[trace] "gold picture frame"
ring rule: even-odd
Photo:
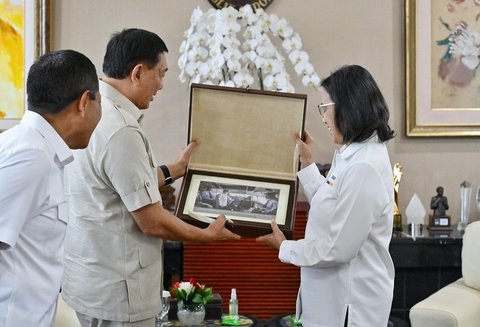
[[[478,13],[479,6],[472,2],[456,2],[445,0],[406,0],[405,5],[406,61],[406,136],[411,137],[457,137],[480,136],[480,78],[476,72],[479,67],[475,58],[466,56],[459,49],[455,43],[456,36],[463,33],[468,36],[475,28],[475,18],[473,12]],[[476,11],[468,10],[467,6],[477,6]],[[469,21],[473,27],[468,26]]]
[[[23,4],[9,0],[0,0],[0,21],[2,30],[2,44],[10,45],[3,48],[4,53],[0,55],[7,64],[1,67],[6,70],[2,75],[6,78],[0,82],[5,87],[9,88],[8,94],[13,94],[14,98],[8,101],[4,99],[5,103],[0,103],[0,110],[5,110],[0,113],[0,132],[18,124],[22,117],[26,107],[25,84],[28,69],[36,58],[41,55],[50,50],[50,36],[51,0],[24,0]],[[18,47],[23,49],[18,56]],[[14,55],[7,52],[12,51]],[[15,57],[15,60],[9,59]]]

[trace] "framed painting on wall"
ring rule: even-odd
[[[0,0],[0,42],[1,46],[0,51],[0,87],[2,95],[0,99],[0,131],[10,128],[19,122],[25,110],[25,87],[26,73],[33,62],[35,58],[49,50],[50,28],[50,0]]]
[[[480,0],[406,0],[405,20],[406,32],[406,135],[412,137],[431,137],[480,136],[480,74],[478,74],[480,49]]]

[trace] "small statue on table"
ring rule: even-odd
[[[450,231],[451,229],[450,220],[450,216],[446,215],[446,210],[449,210],[448,199],[444,195],[444,189],[442,186],[438,186],[436,190],[437,194],[431,199],[431,209],[433,209],[433,215],[429,216],[430,220],[429,221],[429,229],[435,231],[435,230],[444,231]]]

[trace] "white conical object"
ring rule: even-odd
[[[416,193],[412,196],[412,197],[406,209],[405,213],[407,217],[407,223],[410,224],[424,224],[424,218],[426,214],[426,212],[425,207],[424,207]]]

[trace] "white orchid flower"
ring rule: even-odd
[[[289,55],[290,62],[295,65],[301,63],[310,61],[309,60],[309,56],[306,52],[299,50],[293,50]]]
[[[204,32],[195,32],[197,33],[193,33],[188,40],[192,47],[201,46],[206,46],[208,41],[210,37],[208,33]]]
[[[194,10],[190,19],[190,27],[184,33],[184,40],[179,47],[180,55],[177,63],[180,70],[179,78],[181,82],[200,83],[209,83],[235,87],[251,87],[256,84],[266,89],[287,92],[295,92],[285,66],[285,59],[276,47],[270,38],[270,34],[280,37],[283,53],[287,55],[295,70],[300,77],[303,85],[318,88],[320,80],[309,60],[308,54],[302,50],[302,41],[300,37],[291,27],[285,19],[280,19],[274,14],[267,14],[262,8],[254,11],[252,6],[247,5],[237,10],[232,6],[217,10],[212,8],[203,13],[198,7]],[[478,43],[479,35],[470,31],[452,43],[451,51],[456,51],[466,67],[478,66]],[[255,78],[259,78],[259,84],[255,83]]]
[[[247,16],[251,14],[254,14],[253,7],[252,9],[251,5],[247,4],[239,9],[240,16],[243,17]]]
[[[316,88],[318,88],[320,85],[320,81],[321,83],[319,76],[316,74],[314,73],[310,75],[306,75],[302,77],[302,84],[305,86],[310,86]]]
[[[208,56],[208,52],[205,48],[198,46],[199,47],[195,47],[190,50],[187,55],[189,61],[196,61],[205,60]]]
[[[261,27],[257,25],[252,25],[254,26],[248,26],[243,34],[243,37],[247,39],[252,39],[260,37],[262,33]]]
[[[222,47],[220,46],[216,46],[214,47],[210,47],[209,53],[209,57],[211,58],[215,58],[219,56],[221,56],[223,57],[222,53],[223,53]]]
[[[255,24],[256,20],[256,16],[251,6],[250,5],[246,5],[239,9],[239,14],[242,19],[242,24],[245,26],[251,25]]]
[[[177,63],[178,67],[182,70],[184,70],[188,59],[188,57],[186,53],[182,53],[179,58]]]
[[[247,39],[242,45],[242,49],[248,51],[252,51],[256,49],[259,44],[258,40],[256,39]]]
[[[242,69],[234,75],[233,80],[236,86],[239,87],[246,88],[252,86],[254,82],[254,79],[252,75],[246,69]]]
[[[181,43],[179,50],[180,54],[181,53],[185,52],[189,44],[189,41],[185,40],[184,39]]]
[[[185,71],[183,70],[181,70],[181,72],[178,77],[180,82],[183,83],[184,83],[188,80],[187,79],[185,75]]]
[[[272,44],[268,44],[263,46],[258,46],[255,51],[259,54],[257,55],[267,58],[271,58],[275,56],[276,50]]]
[[[212,65],[219,68],[220,69],[225,63],[226,62],[224,57],[220,52],[219,54],[213,57],[213,55],[210,60],[210,61]]]
[[[188,62],[186,65],[185,69],[185,73],[191,78],[192,78],[199,75],[200,73],[200,67],[202,63],[200,62]]]
[[[242,55],[240,51],[236,48],[227,48],[223,53],[224,56],[226,60],[228,60],[237,61],[241,59]]]
[[[239,71],[241,69],[241,65],[239,60],[227,60],[226,63],[229,70],[235,72]]]
[[[257,69],[261,69],[266,66],[268,60],[262,57],[258,56],[256,56],[256,58],[254,60],[254,64]]]
[[[198,7],[194,9],[191,16],[190,21],[191,26],[195,26],[198,22],[200,22],[203,16],[203,11]]]
[[[275,78],[275,75],[270,74],[265,76],[263,82],[264,87],[268,90],[277,90],[278,88],[278,82]]]
[[[286,38],[282,43],[282,47],[284,48],[287,53],[289,53],[293,50],[297,50],[301,49],[302,45],[302,42],[300,37],[297,32],[289,38]]]
[[[309,75],[313,73],[314,71],[313,65],[311,63],[307,62],[300,62],[294,66],[295,72],[296,72],[298,76]]]
[[[251,50],[243,53],[242,60],[246,62],[251,62],[253,63],[257,57],[257,53],[255,51]]]
[[[269,90],[287,92],[292,92],[293,88],[293,87],[289,81],[288,75],[284,74],[278,74],[274,75],[268,75],[264,80],[264,86]]]
[[[236,21],[237,17],[239,17],[239,11],[234,8],[233,6],[229,6],[229,7],[224,8],[221,10],[220,11],[222,16],[224,20],[232,22],[232,21]]]
[[[200,70],[200,74],[205,80],[212,79],[219,79],[221,76],[221,66],[217,66],[211,61],[210,61],[200,65],[199,70]]]
[[[223,46],[226,48],[232,48],[236,49],[240,47],[241,43],[240,42],[237,38],[229,37],[225,37],[223,41]]]
[[[286,20],[282,18],[274,22],[273,21],[270,27],[270,29],[274,35],[279,36],[283,38],[286,38],[293,34],[293,29],[291,29]]]

